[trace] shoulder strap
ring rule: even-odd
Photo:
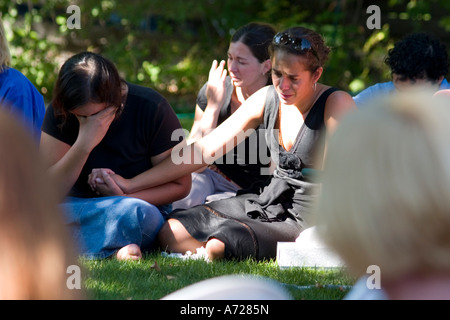
[[[306,119],[305,118],[305,123],[308,127],[317,129],[321,127],[323,124],[324,115],[326,102],[328,98],[333,92],[338,91],[340,90],[334,87],[331,87],[324,91],[314,104]]]
[[[329,96],[333,93],[337,91],[339,91],[339,89],[334,87],[331,87],[324,91],[318,99],[315,104],[323,104],[324,107]]]
[[[276,120],[275,118],[276,114],[278,111],[278,107],[279,103],[278,96],[275,89],[273,85],[270,85],[267,91],[265,103],[264,114],[264,124],[266,128],[273,128],[274,123],[270,123]]]

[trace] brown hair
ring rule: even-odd
[[[231,39],[231,43],[241,42],[247,46],[252,53],[255,58],[261,63],[265,61],[270,59],[269,47],[276,32],[275,28],[271,25],[267,23],[255,22],[251,22],[239,28],[233,35]],[[272,84],[272,78],[268,75],[267,85]]]
[[[270,47],[270,51],[272,58],[275,50],[283,50],[292,54],[299,55],[307,58],[309,69],[312,73],[314,71],[319,67],[323,67],[327,60],[330,52],[330,48],[326,45],[322,36],[318,33],[310,29],[302,27],[293,27],[285,30],[280,33],[284,34],[288,34],[291,38],[300,39],[305,39],[309,41],[311,45],[311,50],[303,51],[299,51],[288,45],[277,44],[273,41]]]
[[[64,123],[69,112],[88,103],[105,103],[109,106],[116,106],[120,111],[123,100],[121,88],[123,82],[119,75],[118,70],[112,62],[100,55],[90,52],[83,52],[73,56],[66,61],[61,68],[55,85],[54,94],[52,105],[54,109],[55,115],[62,117]]]
[[[276,33],[275,29],[272,25],[265,23],[256,22],[252,22],[239,28],[233,35],[231,41],[233,43],[240,41],[247,46],[260,63],[262,63],[270,58],[268,49],[273,38]]]

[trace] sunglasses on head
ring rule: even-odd
[[[313,49],[311,44],[310,41],[304,38],[300,38],[292,37],[287,33],[279,33],[274,36],[273,41],[274,45],[280,45],[289,46],[289,47],[297,52],[302,53],[306,53],[309,51],[313,53],[316,58],[320,61],[317,52]]]

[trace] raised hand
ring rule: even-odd
[[[225,62],[226,61],[222,60],[219,65],[217,60],[214,60],[210,69],[208,81],[206,91],[206,96],[209,104],[213,104],[219,108],[222,106],[225,101],[226,93],[226,84],[225,82],[227,74],[227,70],[225,68]]]

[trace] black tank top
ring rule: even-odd
[[[302,178],[298,171],[306,172],[308,168],[315,169],[319,169],[322,163],[317,161],[323,158],[325,133],[324,114],[326,102],[329,96],[338,89],[332,87],[323,92],[312,107],[306,118],[304,123],[300,129],[292,147],[288,152],[279,143],[278,129],[275,129],[277,124],[280,101],[274,87],[272,85],[268,90],[264,113],[264,121],[266,130],[265,134],[267,143],[270,149],[273,161],[277,164],[277,169],[283,168],[297,172],[297,178]]]

